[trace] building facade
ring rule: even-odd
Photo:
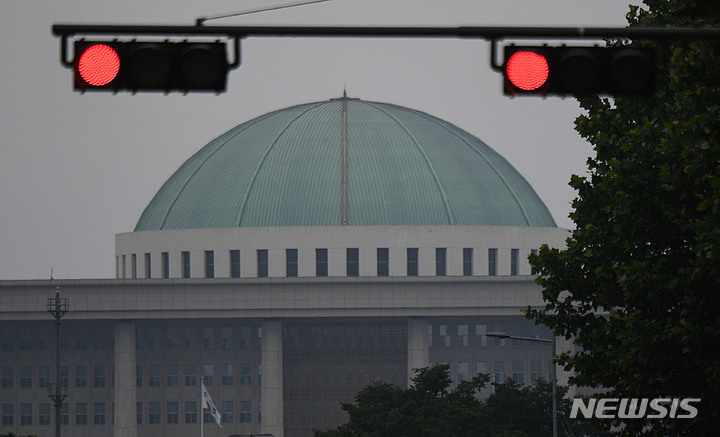
[[[543,244],[560,247],[569,233],[556,227],[545,205],[511,165],[477,138],[444,121],[405,107],[345,98],[282,109],[247,122],[218,137],[189,159],[162,187],[141,216],[134,231],[116,235],[115,280],[0,281],[0,385],[1,432],[53,436],[54,412],[46,391],[55,380],[55,347],[60,349],[60,383],[69,388],[60,419],[65,436],[196,436],[203,425],[208,436],[246,433],[293,437],[311,437],[313,430],[336,427],[346,420],[339,403],[352,402],[358,390],[376,380],[407,386],[415,369],[435,363],[449,363],[454,382],[468,379],[480,372],[528,383],[552,376],[551,352],[545,344],[489,339],[484,333],[498,330],[525,337],[550,338],[550,333],[526,320],[520,310],[543,305],[526,257]],[[70,303],[56,346],[54,322],[45,309],[57,286]],[[203,381],[223,417],[220,429],[200,405],[200,386]]]

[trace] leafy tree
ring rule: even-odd
[[[563,251],[544,247],[530,261],[543,289],[545,307],[539,310],[527,309],[527,315],[567,338],[573,337],[583,350],[564,354],[559,361],[575,373],[575,384],[609,388],[611,397],[662,398],[701,398],[697,419],[631,419],[620,425],[624,435],[713,435],[720,417],[720,181],[720,42],[686,40],[654,43],[659,49],[661,70],[654,98],[579,99],[586,112],[576,120],[576,130],[594,146],[595,156],[588,159],[589,176],[573,176],[570,184],[578,191],[571,216],[576,226]],[[675,26],[720,25],[720,9],[716,0],[645,0],[645,8],[631,7],[628,19],[631,26]]]

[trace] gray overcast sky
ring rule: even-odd
[[[50,33],[53,23],[130,24],[193,24],[198,17],[282,4],[291,0],[161,1],[133,0],[0,0],[0,109],[0,279],[48,279],[52,267],[56,278],[114,278],[114,234],[132,231],[142,211],[166,179],[199,148],[232,127],[270,111],[302,103],[340,97],[345,86],[350,97],[397,104],[420,110],[448,121],[476,135],[509,160],[534,187],[562,228],[573,226],[567,218],[574,193],[567,185],[572,174],[582,174],[591,149],[573,131],[573,121],[580,109],[573,99],[506,98],[501,94],[502,77],[489,67],[489,43],[481,40],[254,38],[242,42],[242,66],[229,75],[228,91],[221,95],[142,95],[95,93],[81,95],[72,90],[72,72],[59,64],[59,40]],[[207,25],[253,24],[257,25],[508,26],[625,26],[628,0],[338,0],[301,7],[208,22]]]

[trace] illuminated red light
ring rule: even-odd
[[[509,58],[506,65],[506,74],[509,81],[516,87],[525,91],[531,91],[536,90],[545,84],[549,75],[549,66],[545,57],[535,52],[529,51],[518,51]]]
[[[117,77],[120,67],[120,60],[116,51],[108,45],[102,44],[96,44],[86,49],[79,58],[77,70],[81,78],[90,85],[95,86],[104,86],[111,82]]]

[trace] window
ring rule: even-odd
[[[497,383],[501,383],[504,382],[505,378],[505,362],[503,361],[495,361],[494,364],[494,372],[493,376],[494,378],[493,382]]]
[[[22,403],[20,406],[20,413],[21,425],[25,425],[27,426],[32,425],[32,404],[26,403]]]
[[[170,267],[169,258],[169,253],[167,252],[162,252],[161,255],[161,262],[162,276],[165,280],[166,279],[170,277],[169,265]]]
[[[87,330],[84,328],[77,328],[74,330],[75,340],[75,350],[88,350],[88,339]]]
[[[12,389],[14,386],[14,368],[7,366],[3,366],[1,371],[2,375],[2,389]]]
[[[39,366],[38,371],[38,377],[39,375],[38,384],[39,388],[46,388],[50,387],[50,366]]]
[[[185,386],[197,386],[197,366],[194,364],[187,364],[185,367]]]
[[[125,279],[127,270],[126,267],[126,255],[122,255],[122,278]]]
[[[179,424],[179,402],[167,402],[167,424]]]
[[[184,330],[184,349],[189,350],[197,349],[197,329],[194,327],[185,327]]]
[[[208,278],[214,278],[214,251],[205,251],[205,277]]]
[[[32,366],[22,366],[20,369],[20,388],[32,388]]]
[[[298,249],[286,249],[286,277],[298,277]]]
[[[148,336],[147,340],[148,344],[148,349],[153,350],[159,350],[161,347],[161,331],[159,327],[152,327],[148,329]]]
[[[490,248],[489,250],[488,248],[488,275],[491,276],[496,276],[497,274],[497,257],[498,249],[494,248]]]
[[[475,347],[487,347],[487,335],[486,337],[487,329],[487,325],[483,324],[475,325]]]
[[[75,425],[87,425],[87,416],[88,412],[86,403],[75,403],[75,412],[76,416]]]
[[[359,249],[355,248],[347,248],[346,251],[346,277],[355,277],[359,276]]]
[[[512,379],[516,382],[520,383],[524,383],[524,361],[513,361],[512,364],[512,373],[513,371]]]
[[[32,331],[29,329],[22,329],[19,331],[20,351],[32,351]]]
[[[233,401],[222,401],[221,407],[222,411],[222,424],[232,424],[234,421],[234,416],[233,412],[234,408]]]
[[[449,325],[440,325],[439,328],[439,335],[440,345],[446,347],[450,347],[451,345],[451,340],[450,329]]]
[[[211,364],[203,366],[204,384],[207,386],[214,386],[215,366]]]
[[[182,270],[182,277],[185,278],[189,278],[191,277],[190,252],[186,251],[181,252]]]
[[[136,405],[136,423],[138,424],[142,424],[143,422],[143,413],[142,402],[137,402]]]
[[[468,347],[469,343],[469,332],[468,325],[458,325],[457,327],[458,339],[458,346],[463,347]]]
[[[203,330],[203,348],[206,350],[215,350],[215,329],[212,327],[204,327]]]
[[[96,328],[93,332],[93,350],[106,350],[106,332],[105,328]]]
[[[225,350],[229,350],[233,348],[233,327],[221,327],[220,331],[221,337],[221,349]]]
[[[137,326],[136,331],[136,350],[141,350],[142,348],[143,339],[142,328]]]
[[[94,408],[94,425],[105,425],[106,421],[106,410],[105,403],[94,403],[93,410]]]
[[[264,278],[268,277],[268,249],[261,249],[257,251],[257,277]]]
[[[151,256],[150,252],[144,254],[145,266],[145,278],[149,279],[150,278],[152,277]]]
[[[239,385],[242,386],[250,386],[251,384],[251,366],[247,365],[240,365],[239,368]]]
[[[469,370],[469,363],[467,362],[458,362],[458,381],[466,381],[470,379]]]
[[[389,248],[377,248],[377,276],[389,276]]]
[[[168,364],[167,367],[167,387],[174,387],[179,385],[179,366],[175,364]]]
[[[149,402],[149,419],[148,424],[161,424],[161,409],[160,402]]]
[[[530,364],[530,383],[534,383],[542,377],[542,362],[540,361],[531,361]]]
[[[516,276],[520,273],[518,273],[519,255],[519,249],[511,249],[511,275]]]
[[[60,366],[60,385],[63,387],[69,387],[69,366]]]
[[[148,383],[148,387],[161,387],[161,365],[149,365]]]
[[[227,386],[232,386],[234,381],[233,380],[233,365],[231,364],[223,364],[222,367],[222,385]]]
[[[328,249],[316,249],[316,277],[328,277]]]
[[[39,407],[38,418],[38,424],[42,426],[47,426],[51,425],[51,419],[50,412],[51,408],[49,403],[41,403],[37,406]]]
[[[247,349],[251,348],[251,328],[246,326],[242,326],[244,327],[239,327],[239,337],[238,341],[239,345],[238,345],[240,349]]]
[[[14,404],[2,404],[2,426],[14,426]]]
[[[194,401],[191,402],[187,401],[185,403],[185,424],[197,424],[197,403]]]
[[[446,276],[446,260],[447,248],[436,248],[436,276]]]
[[[485,361],[479,361],[475,363],[476,365],[476,374],[488,374],[488,369],[487,362]]]
[[[50,330],[42,328],[38,329],[38,350],[42,351],[46,351],[50,350]]]
[[[96,388],[104,388],[106,385],[106,371],[104,365],[95,365],[93,371],[93,378],[94,376],[93,386]]]
[[[518,323],[513,323],[511,326],[511,335],[514,336],[519,337],[523,337],[524,335],[523,325]],[[512,346],[519,347],[517,346],[521,346],[524,344],[523,340],[516,339],[512,339]]]
[[[136,386],[138,387],[142,387],[142,366],[140,365],[136,365]]]
[[[87,387],[87,366],[83,365],[75,366],[75,387]]]
[[[133,279],[137,279],[137,254],[132,254],[131,257],[131,278]]]
[[[433,326],[429,324],[428,325],[428,330],[427,328],[428,334],[428,347],[432,347],[433,345]]]
[[[500,347],[504,347],[506,342],[506,339],[502,338],[494,338],[493,341],[493,345],[496,346]],[[493,332],[505,332],[505,325],[503,324],[496,324],[495,323]]]
[[[463,276],[473,276],[473,248],[463,248]]]
[[[241,278],[240,259],[240,250],[230,250],[230,274],[231,278]]]
[[[166,331],[166,346],[168,350],[175,350],[179,349],[179,328],[175,327],[168,327]]]
[[[70,342],[69,334],[69,330],[65,327],[61,327],[60,332],[60,350],[69,350]]]
[[[2,338],[2,352],[14,352],[14,331],[10,329],[3,329],[0,334]]]
[[[249,401],[239,401],[240,407],[240,423],[251,423],[252,419],[251,402]]]
[[[407,276],[418,276],[418,248],[407,248]]]

